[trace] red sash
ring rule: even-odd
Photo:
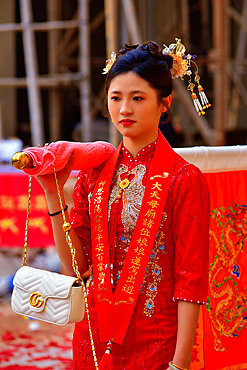
[[[111,287],[107,215],[109,194],[111,183],[121,148],[121,144],[107,163],[100,175],[95,188],[91,201],[91,206],[93,274],[96,299],[97,315],[100,339],[103,342],[112,339],[115,343],[122,344],[136,303],[153,246],[165,205],[170,182],[174,167],[176,154],[160,132],[158,138],[151,165],[150,171],[145,190],[141,208],[132,238],[129,247],[121,274],[114,295]]]

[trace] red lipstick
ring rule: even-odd
[[[131,125],[136,122],[136,121],[128,119],[123,119],[119,122],[125,127],[130,126]]]

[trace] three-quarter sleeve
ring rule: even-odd
[[[172,223],[172,231],[175,245],[174,258],[174,270],[175,282],[174,299],[195,302],[202,304],[206,302],[208,283],[209,240],[209,221],[210,217],[209,196],[207,183],[199,169],[192,165],[187,165],[176,179],[174,190],[174,205]]]

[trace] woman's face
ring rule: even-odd
[[[108,94],[108,108],[113,122],[118,131],[125,137],[143,139],[149,139],[155,141],[157,137],[159,120],[162,112],[166,110],[165,106],[158,101],[157,92],[148,83],[148,82],[133,72],[128,72],[115,77],[112,81],[109,87]]]

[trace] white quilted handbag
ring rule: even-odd
[[[87,302],[86,291],[84,283],[80,275],[75,255],[76,252],[72,244],[69,234],[71,226],[66,220],[64,212],[59,188],[57,187],[61,208],[61,212],[64,220],[63,229],[65,233],[66,240],[70,249],[72,260],[72,266],[77,277],[68,276],[48,271],[26,266],[26,258],[29,216],[32,178],[30,175],[29,184],[27,215],[23,259],[22,267],[16,272],[13,283],[14,287],[11,299],[11,307],[15,313],[59,325],[64,325],[68,323],[78,322],[83,319],[85,311],[85,302]],[[56,174],[54,168],[55,180]]]
[[[85,309],[83,292],[81,284],[77,283],[77,278],[34,268],[27,266],[23,266],[17,271],[13,281],[14,287],[11,301],[11,305],[14,312],[26,316],[58,325],[64,325],[68,323],[81,321],[84,316]]]

